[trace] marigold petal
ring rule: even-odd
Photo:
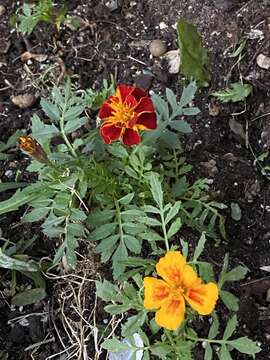
[[[161,307],[156,313],[155,317],[156,323],[160,326],[165,328],[169,330],[176,330],[181,324],[184,319],[185,311],[185,305],[184,298],[177,299],[169,298]]]
[[[104,102],[98,114],[98,117],[101,119],[105,119],[111,116],[112,116],[112,111],[113,111],[110,105],[110,98],[105,102]]]
[[[103,139],[106,144],[110,144],[113,141],[118,140],[121,136],[122,128],[114,125],[115,124],[107,123],[106,122],[101,126],[100,131],[100,133]]]
[[[165,256],[161,258],[160,259],[156,265],[157,274],[163,278],[168,284],[175,285],[180,285],[181,283],[181,278],[186,261],[184,256],[178,251],[168,251]]]
[[[134,109],[134,111],[135,111],[140,114],[140,113],[145,112],[155,112],[155,110],[153,104],[153,103],[150,97],[142,97]]]
[[[158,309],[165,302],[169,295],[169,288],[165,281],[151,277],[145,277],[144,280],[144,307],[147,309]]]
[[[126,129],[123,135],[123,142],[126,146],[130,146],[134,145],[139,144],[141,140],[140,136],[137,131],[129,128],[126,128]]]
[[[137,87],[133,87],[132,94],[135,98],[137,101],[138,102],[139,102],[141,98],[148,97],[148,94],[142,89]]]
[[[157,125],[157,122],[156,115],[154,112],[150,113],[142,112],[144,113],[139,114],[136,123],[136,127],[141,130],[149,129],[152,130],[156,129]]]
[[[212,283],[205,284],[201,284],[190,289],[187,292],[184,296],[189,305],[201,315],[207,315],[211,314],[215,307],[218,297],[219,289],[218,291],[218,286],[214,283],[210,282]]]
[[[133,92],[135,88],[132,86],[127,85],[123,84],[121,84],[117,86],[116,92],[115,96],[120,99],[122,103],[124,103],[128,95],[129,95]]]
[[[137,100],[135,98],[132,94],[130,94],[126,97],[125,101],[125,105],[126,104],[131,108],[135,108],[137,104]]]
[[[181,287],[184,288],[190,288],[194,285],[199,285],[201,284],[201,280],[193,269],[190,265],[185,265],[183,269],[183,271],[181,281]]]

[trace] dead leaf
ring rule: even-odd
[[[36,61],[41,63],[42,62],[46,61],[48,57],[48,55],[44,54],[35,54],[28,51],[25,51],[21,56],[21,60],[22,62],[26,62],[31,59],[35,60]]]
[[[36,100],[35,96],[31,94],[22,94],[24,95],[12,96],[11,99],[14,105],[18,106],[19,108],[24,109],[31,107],[35,102]]]

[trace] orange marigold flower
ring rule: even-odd
[[[18,140],[19,144],[19,148],[27,153],[33,157],[33,158],[42,163],[48,163],[49,161],[47,155],[40,144],[38,144],[36,140],[29,136],[20,136]]]
[[[151,99],[144,90],[136,87],[125,85],[119,85],[114,96],[110,96],[102,106],[98,115],[102,122],[100,133],[105,143],[109,144],[114,141],[121,139],[125,145],[130,146],[140,143],[140,138],[139,131],[146,130],[154,130],[157,126],[156,115],[154,107]]]
[[[185,313],[185,301],[201,315],[208,315],[212,313],[216,304],[218,297],[218,286],[212,282],[205,284],[202,281],[197,275],[191,266],[187,264],[184,256],[178,251],[169,251],[165,256],[161,258],[156,265],[157,274],[163,279],[148,277],[144,277],[144,286],[145,292],[144,307],[149,310],[153,309],[157,309],[155,319],[158,325],[170,330],[176,330],[181,324],[184,319]]]

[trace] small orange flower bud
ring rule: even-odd
[[[39,143],[31,137],[29,136],[20,136],[18,140],[19,144],[19,148],[24,151],[30,155],[36,160],[42,163],[49,163],[49,159],[48,159],[47,155]]]

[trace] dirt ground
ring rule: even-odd
[[[270,287],[269,273],[259,269],[270,264],[270,177],[263,175],[255,157],[267,150],[270,145],[270,89],[270,70],[264,70],[257,65],[256,59],[259,54],[270,55],[270,2],[266,0],[247,1],[227,0],[119,0],[117,9],[112,12],[98,0],[82,0],[66,1],[70,13],[82,17],[89,24],[76,30],[64,27],[58,32],[51,26],[40,24],[29,37],[20,36],[8,26],[9,19],[21,2],[0,0],[6,11],[0,18],[0,141],[5,141],[18,129],[29,130],[31,114],[40,111],[39,100],[30,108],[22,110],[12,104],[11,96],[30,92],[38,97],[47,94],[53,80],[61,76],[62,64],[81,88],[100,87],[103,79],[113,74],[119,82],[141,85],[157,92],[163,92],[167,86],[179,93],[178,76],[169,74],[164,60],[150,56],[149,44],[152,39],[163,39],[170,50],[178,48],[175,27],[179,17],[183,16],[195,24],[200,32],[210,57],[209,68],[211,79],[210,87],[200,91],[195,99],[196,105],[201,109],[201,113],[189,120],[194,132],[186,138],[185,150],[188,161],[194,166],[193,178],[206,177],[211,178],[210,193],[212,197],[227,204],[226,219],[227,240],[216,247],[210,245],[205,257],[221,270],[224,253],[229,252],[233,265],[244,264],[250,271],[246,280],[233,286],[232,290],[240,299],[239,323],[238,333],[241,337],[246,335],[261,343],[262,351],[255,358],[259,360],[270,359],[270,302],[266,300]],[[80,322],[68,300],[70,292],[82,285],[84,293],[85,308],[96,307],[97,314],[104,318],[101,307],[95,303],[93,284],[84,280],[80,286],[75,279],[93,279],[99,261],[95,258],[89,258],[86,252],[82,258],[77,274],[68,276],[68,284],[61,276],[51,275],[51,286],[47,300],[20,310],[10,307],[7,289],[10,288],[10,274],[1,270],[0,295],[0,359],[10,360],[33,359],[49,359],[51,355],[61,352],[72,343],[63,325],[63,315],[57,298],[67,299],[63,307],[71,310],[64,315],[74,322]],[[36,256],[48,253],[51,244],[39,233],[38,225],[29,226],[20,223],[21,212],[0,217],[0,227],[5,237],[15,241],[22,236],[26,239],[36,231],[39,237],[38,249],[31,249]],[[241,79],[253,85],[253,93],[248,99],[246,104],[221,104],[212,97],[211,93]],[[16,156],[10,161],[0,161],[0,177],[2,181],[29,180],[29,174],[24,171],[25,163],[23,156],[14,150]],[[35,62],[22,63],[20,56],[24,51],[33,49],[34,53],[47,54],[48,58],[44,64]],[[229,53],[244,35],[248,38],[244,57],[237,64],[237,58],[228,57]],[[236,222],[231,219],[230,208],[231,202],[238,203],[242,211],[241,221]],[[90,357],[94,354],[92,337],[85,345]],[[145,77],[140,75],[147,70],[153,74],[152,81],[145,83]],[[244,136],[231,125],[232,119],[242,126]],[[260,30],[261,37],[251,38],[255,30]],[[21,316],[28,319],[27,325],[16,319]],[[249,357],[234,354],[234,359],[243,360]],[[26,350],[31,344],[43,342],[40,346]],[[195,360],[203,358],[199,349]],[[211,161],[215,168],[205,165]],[[55,359],[67,359],[63,355]],[[225,316],[222,325],[227,325]]]

